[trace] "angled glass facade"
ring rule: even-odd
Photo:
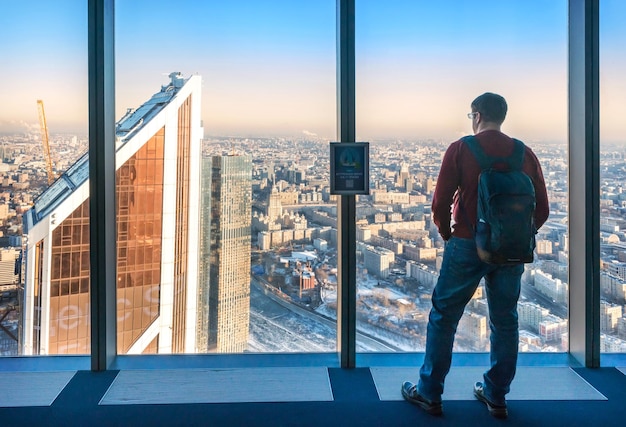
[[[84,202],[52,232],[51,260],[44,256],[36,256],[42,264],[35,266],[36,270],[41,271],[46,263],[50,260],[49,313],[44,309],[39,312],[44,316],[49,315],[48,326],[44,322],[42,316],[40,323],[34,324],[35,329],[45,328],[44,334],[49,336],[48,345],[40,343],[39,349],[35,350],[36,354],[88,354],[90,350],[89,329],[90,320],[89,297],[89,213],[88,202]],[[40,286],[37,281],[35,276],[35,286]]]
[[[187,81],[174,72],[171,82],[136,110],[128,112],[117,124],[118,166],[115,177],[117,233],[117,282],[117,353],[122,354],[141,354],[163,352],[183,353],[195,330],[187,331],[186,324],[190,304],[187,300],[187,289],[195,289],[187,273],[189,266],[189,233],[195,234],[196,226],[189,227],[190,183],[195,178],[190,173],[192,153],[192,95],[180,101],[174,95],[180,92],[190,92],[196,89],[182,89],[186,82],[197,87],[198,78]],[[33,332],[22,340],[23,354],[88,354],[90,350],[90,272],[89,199],[85,192],[89,176],[84,172],[88,163],[85,155],[37,199],[33,209],[27,212],[28,242],[44,234],[40,241],[26,251],[27,258],[36,260],[24,275],[26,294],[32,296],[34,318],[23,317],[24,328]],[[174,143],[166,161],[166,133]],[[164,193],[175,199],[169,208],[164,208]],[[64,214],[81,198],[81,205],[62,220]],[[176,107],[177,117],[168,121],[166,112]],[[164,252],[165,237],[170,243]]]
[[[127,354],[134,343],[159,316],[162,238],[163,171],[164,141],[165,129],[163,127],[118,169],[116,179],[117,219],[117,248],[118,254],[117,261],[118,353]]]

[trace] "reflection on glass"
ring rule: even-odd
[[[116,177],[117,223],[118,230],[117,237],[118,264],[117,269],[117,317],[118,353],[127,354],[132,346],[159,315],[159,287],[161,275],[161,251],[162,243],[161,228],[163,189],[163,174],[157,172],[163,169],[164,141],[164,129],[162,128],[118,169]]]
[[[621,1],[609,0],[600,2],[600,186],[600,226],[601,260],[600,283],[601,294],[600,311],[600,351],[610,353],[626,353],[626,237],[624,233],[626,197],[623,191],[625,178],[624,160],[626,156],[623,111],[623,101],[626,96],[623,74],[626,69],[623,52],[623,46],[626,39],[626,31],[623,26],[623,19],[626,15],[626,5]]]
[[[52,241],[57,243],[52,245],[51,251],[52,261],[50,268],[50,286],[49,337],[47,349],[40,349],[40,353],[47,354],[86,354],[90,353],[89,330],[90,321],[89,298],[89,242],[83,243],[83,233],[89,233],[89,205],[87,200],[80,206],[53,231]],[[43,269],[43,263],[37,269]],[[41,322],[34,324],[41,327]],[[42,261],[47,258],[39,256]]]
[[[173,72],[169,74],[169,82],[136,109],[129,109],[117,123],[116,134],[118,139],[117,162],[120,166],[116,177],[118,270],[117,300],[118,310],[118,352],[122,354],[163,353],[189,353],[195,348],[196,302],[198,257],[196,248],[197,236],[197,216],[199,193],[198,182],[201,132],[199,113],[201,81],[199,76],[184,77],[181,73]]]
[[[502,131],[527,142],[538,156],[546,176],[551,210],[550,218],[538,233],[535,263],[526,265],[519,307],[521,351],[568,351],[567,300],[568,290],[566,122],[567,114],[567,2],[522,1],[518,2],[407,2],[398,0],[384,3],[359,0],[356,6],[357,140],[370,141],[371,195],[359,197],[357,208],[357,330],[369,334],[395,351],[423,351],[431,296],[441,266],[443,242],[431,220],[430,208],[443,154],[450,143],[473,131],[467,117],[472,99],[487,91],[501,94],[507,99],[510,109]],[[489,322],[484,285],[480,285],[459,322],[454,351],[487,351],[489,347]],[[488,55],[477,54],[481,43],[489,44]]]

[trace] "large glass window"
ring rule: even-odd
[[[3,59],[0,69],[0,189],[0,355],[88,354],[90,338],[88,208],[84,203],[88,193],[86,163],[80,161],[87,150],[88,111],[87,106],[87,2],[62,0],[57,2],[38,2],[28,1],[5,4],[0,19],[0,55]]]
[[[600,283],[601,290],[600,313],[600,350],[609,353],[626,353],[626,249],[625,220],[626,194],[624,190],[624,181],[626,170],[626,127],[623,120],[624,106],[623,101],[626,97],[626,87],[623,76],[626,66],[623,48],[626,38],[626,30],[623,25],[623,19],[626,15],[626,4],[613,0],[604,1],[600,2],[600,183],[600,254],[601,260]]]
[[[328,191],[328,142],[336,139],[335,0],[298,3],[278,0],[221,2],[181,1],[173,8],[169,1],[145,3],[122,0],[116,2],[116,92],[118,151],[117,165],[127,169],[132,158],[134,171],[118,174],[118,186],[124,185],[128,220],[121,221],[121,203],[118,212],[118,352],[126,353],[336,352],[336,203]],[[162,162],[136,156],[160,131],[162,136]],[[149,301],[150,316],[141,315]],[[148,185],[140,181],[159,178]],[[141,271],[129,264],[132,258]],[[144,291],[130,291],[140,285]],[[134,203],[127,198],[134,192]]]
[[[535,262],[526,265],[519,307],[521,351],[567,351],[568,258],[567,235],[567,16],[567,2],[517,1],[451,1],[425,2],[358,0],[356,6],[356,57],[357,141],[370,141],[371,165],[371,195],[357,199],[357,328],[398,351],[423,351],[431,294],[441,267],[443,242],[432,222],[430,207],[443,154],[450,143],[473,132],[467,116],[472,99],[485,92],[499,93],[507,99],[510,109],[502,131],[526,142],[536,153],[542,165],[551,204],[550,218],[538,233]],[[489,347],[489,326],[484,285],[480,285],[459,324],[454,351],[486,351]]]
[[[228,4],[185,1],[173,9],[165,0],[146,5],[121,0],[116,1],[117,206],[118,270],[117,316],[119,353],[260,352],[335,351],[336,297],[336,207],[328,192],[328,142],[336,139],[335,37],[336,1],[302,5],[280,0],[246,1]],[[521,349],[531,351],[567,351],[568,270],[566,129],[567,55],[567,1],[469,2],[419,2],[358,0],[357,5],[357,140],[372,142],[372,193],[357,200],[358,351],[422,351],[430,294],[437,277],[443,244],[432,224],[429,208],[442,156],[449,143],[472,130],[465,116],[472,98],[486,90],[502,93],[511,106],[504,131],[529,143],[542,163],[551,201],[550,221],[539,231],[536,262],[526,267],[520,304]],[[89,353],[89,252],[87,128],[87,3],[62,0],[50,5],[35,1],[6,6],[0,18],[1,95],[0,100],[0,355],[81,354]],[[624,159],[620,114],[623,33],[618,19],[626,12],[618,0],[601,2],[601,162],[601,278],[601,351],[625,352],[625,311],[621,167]],[[481,286],[460,323],[456,351],[483,351],[489,348],[484,292]]]

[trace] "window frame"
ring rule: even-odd
[[[91,292],[91,356],[55,356],[0,358],[0,370],[87,369],[88,365],[92,371],[154,367],[159,368],[209,366],[298,366],[314,364],[347,368],[385,364],[420,363],[414,354],[356,356],[356,255],[355,196],[341,196],[338,205],[339,297],[337,323],[338,333],[337,354],[313,354],[129,356],[116,354],[116,277],[115,264],[116,250],[115,227],[115,56],[114,26],[115,0],[88,0],[89,122]],[[601,363],[600,353],[599,216],[599,0],[568,0],[568,94],[569,206],[570,259],[569,352],[561,355],[543,354],[520,355],[520,361],[526,360],[535,365],[550,364],[556,361],[574,366],[599,367]],[[355,142],[355,0],[337,0],[337,137],[340,142]],[[626,355],[602,355],[604,366],[615,366],[626,362]],[[469,355],[468,360],[475,360],[475,356]]]

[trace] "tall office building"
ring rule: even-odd
[[[275,220],[282,217],[283,210],[282,207],[282,199],[278,189],[276,186],[273,186],[269,198],[267,211],[267,215],[270,219]]]
[[[198,294],[198,323],[197,340],[199,352],[233,353],[246,351],[249,334],[250,300],[251,210],[252,178],[252,164],[250,156],[216,156],[203,159],[202,168],[201,248],[200,283]]]
[[[400,167],[400,171],[398,173],[396,177],[396,185],[397,187],[401,187],[406,189],[407,182],[409,181],[410,177],[409,170],[409,166],[406,162],[402,162]]]
[[[117,352],[121,354],[192,352],[195,347],[195,329],[198,257],[197,253],[199,182],[199,164],[202,135],[200,103],[201,77],[195,76],[185,79],[178,73],[171,73],[170,82],[136,110],[130,110],[116,125],[117,298]],[[21,354],[90,354],[89,317],[90,308],[89,197],[88,154],[85,154],[36,199],[33,207],[24,215],[24,229],[27,236],[24,295],[20,344]]]

